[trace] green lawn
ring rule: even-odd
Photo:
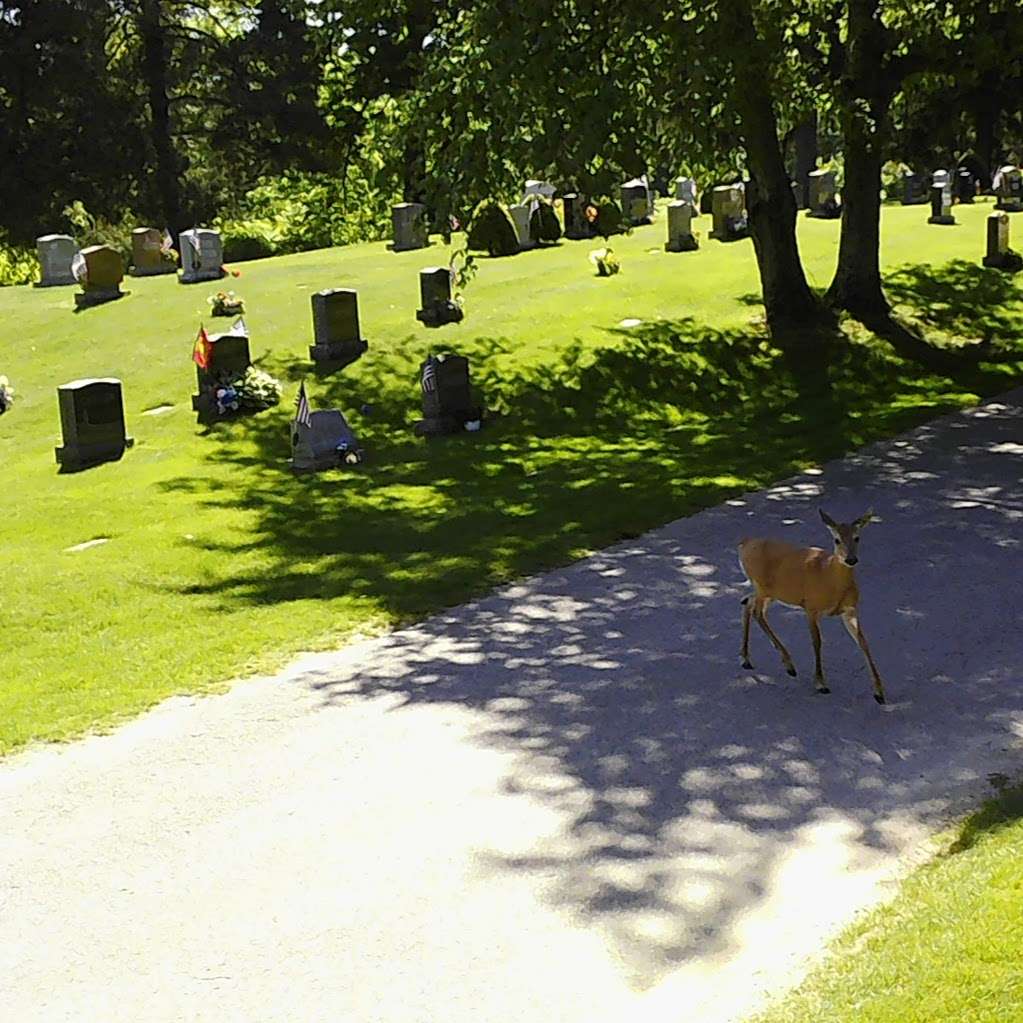
[[[127,280],[128,298],[75,315],[72,289],[0,289],[0,368],[19,391],[14,410],[0,419],[0,533],[5,569],[0,611],[0,751],[110,723],[175,692],[205,690],[246,672],[268,668],[292,652],[337,644],[346,637],[410,619],[784,476],[1012,384],[1020,366],[992,367],[954,379],[927,375],[860,330],[847,331],[827,369],[785,359],[763,339],[751,242],[708,242],[696,253],[665,254],[663,213],[655,224],[612,242],[624,265],[620,276],[598,280],[586,258],[594,243],[572,242],[502,260],[482,260],[462,324],[431,331],[416,323],[419,268],[446,259],[445,247],[395,255],[376,243],[244,264],[232,286],[246,298],[253,357],[286,383],[282,407],[205,433],[193,421],[191,343],[215,284],[180,286],[171,278]],[[988,204],[958,209],[961,227],[928,227],[926,207],[885,209],[883,253],[894,293],[938,334],[1021,336],[1023,293],[1013,279],[979,267]],[[59,476],[52,453],[59,434],[55,386],[80,376],[122,378],[132,448],[121,462]],[[417,365],[427,352],[440,348],[467,354],[485,403],[502,413],[483,433],[427,443],[410,434],[418,409]],[[287,425],[300,378],[306,377],[313,408],[336,404],[345,411],[371,456],[359,471],[293,478],[288,469]],[[306,359],[311,336],[310,293],[332,285],[358,288],[367,356],[331,378],[316,379]],[[838,223],[800,218],[801,245],[812,284],[827,285],[836,252]],[[102,536],[110,542],[72,553],[66,548]],[[166,414],[143,414],[168,403]]]
[[[896,899],[853,926],[836,944],[825,961],[796,992],[750,1023],[1018,1023],[1023,1017],[1023,870],[1023,788],[1009,790],[967,821],[947,852],[911,876],[902,886]]]

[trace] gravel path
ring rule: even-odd
[[[824,938],[886,892],[935,827],[988,788],[988,773],[1018,771],[1023,750],[1023,633],[1020,628],[1023,503],[1023,389],[980,408],[937,421],[891,442],[705,512],[400,632],[299,661],[278,677],[244,682],[222,697],[171,700],[113,735],[27,751],[0,764],[0,991],[3,1018],[17,1021],[340,1020],[352,1023],[618,1023],[625,1019],[725,1023],[794,979]],[[840,519],[873,506],[881,521],[866,532],[860,554],[861,617],[888,688],[889,706],[875,705],[862,659],[838,621],[826,622],[823,647],[833,695],[813,696],[809,635],[801,614],[775,607],[772,620],[796,658],[801,678],[789,680],[762,634],[753,633],[754,673],[739,668],[741,578],[734,550],[741,536],[760,531],[825,545],[815,508],[820,499]]]

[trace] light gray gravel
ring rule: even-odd
[[[1023,746],[1023,639],[1020,628],[1023,504],[1023,389],[979,409],[940,420],[892,442],[685,520],[398,633],[299,661],[278,677],[244,682],[222,697],[172,701],[109,736],[27,751],[0,765],[0,1015],[13,1021],[341,1020],[353,1023],[608,1023],[631,1019],[725,1023],[794,979],[823,939],[885,893],[934,828],[988,789],[987,774],[1019,771]],[[862,621],[888,688],[889,706],[876,706],[859,652],[836,620],[825,623],[824,653],[833,695],[814,696],[808,631],[801,614],[775,607],[771,616],[802,672],[789,680],[761,633],[753,633],[753,674],[739,668],[741,576],[733,549],[748,532],[827,544],[815,507],[821,499],[841,519],[873,506],[881,521],[866,532],[861,549]]]

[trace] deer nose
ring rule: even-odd
[[[849,567],[854,566],[858,563],[858,558],[854,556],[846,559],[846,563]]]

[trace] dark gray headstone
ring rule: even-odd
[[[901,205],[918,205],[927,203],[929,198],[923,175],[912,172],[905,172],[902,179],[903,192],[901,201]]]
[[[836,178],[834,172],[826,169],[818,169],[808,174],[808,216],[823,219],[833,219],[841,216],[841,208],[838,202]]]
[[[451,288],[452,281],[450,268],[444,267],[430,267],[421,270],[419,275],[421,299],[421,307],[416,314],[417,319],[427,326],[438,326],[448,323],[461,321],[463,314],[461,307],[453,300]]]
[[[953,225],[957,222],[952,214],[952,193],[951,180],[946,174],[944,178],[936,178],[930,189],[931,213],[927,223],[943,225]]]
[[[224,276],[223,265],[223,248],[220,233],[214,230],[197,228],[181,232],[179,236],[180,258],[182,273],[178,281],[185,284],[219,279]]]
[[[352,362],[368,349],[368,342],[361,337],[358,309],[358,296],[356,291],[349,289],[323,289],[311,297],[314,334],[314,343],[309,350],[311,359],[318,364],[338,366]]]
[[[363,460],[363,452],[355,436],[340,410],[331,409],[310,412],[310,426],[292,420],[291,427],[292,459],[291,468],[296,472],[320,471],[357,464]]]
[[[634,226],[649,223],[654,213],[654,205],[651,192],[646,182],[641,179],[634,179],[623,184],[620,189],[621,205],[624,218],[627,223]]]
[[[209,336],[212,348],[209,366],[205,369],[196,365],[198,392],[192,399],[193,410],[198,413],[198,421],[202,423],[223,417],[216,411],[216,390],[226,382],[243,377],[251,364],[249,340],[243,321],[238,320],[230,331]]]
[[[976,188],[973,174],[967,168],[960,168],[956,173],[954,181],[954,188],[957,199],[959,203],[964,204],[973,203],[976,195]]]
[[[577,193],[566,193],[563,197],[564,223],[564,237],[572,240],[587,239],[593,237],[593,228],[585,216],[585,211],[587,204],[585,197]]]
[[[482,408],[472,402],[468,360],[464,357],[453,354],[439,357],[429,356],[422,365],[420,378],[422,395],[423,420],[416,424],[415,430],[418,435],[432,435],[454,433],[464,431],[469,423],[479,423],[482,418]]]
[[[429,246],[429,236],[425,205],[418,203],[401,203],[392,207],[393,244],[392,249],[396,252],[412,250]]]
[[[696,207],[697,203],[697,188],[695,180],[691,177],[681,176],[675,179],[675,199],[689,203],[691,206]]]
[[[68,235],[51,234],[36,238],[37,255],[40,268],[40,279],[35,286],[42,287],[76,284],[76,279],[72,270],[72,263],[78,250],[74,240]]]
[[[987,219],[986,242],[986,253],[983,259],[983,265],[987,267],[1015,272],[1023,266],[1023,259],[1009,247],[1009,216],[1003,212],[996,212],[989,215]]]
[[[121,381],[111,378],[77,380],[58,387],[58,400],[63,442],[63,446],[56,448],[56,460],[63,468],[74,469],[102,462],[118,460],[133,442],[126,434]]]

